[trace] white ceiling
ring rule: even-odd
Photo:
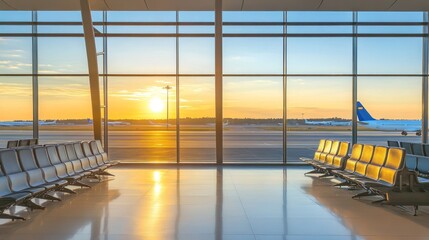
[[[286,10],[295,11],[359,11],[429,11],[429,0],[223,0],[223,10],[228,11],[274,11],[272,10],[282,11]],[[194,11],[201,10],[214,11],[214,0],[90,0],[92,10],[151,10],[166,11],[183,10]],[[0,0],[0,10],[79,10],[79,0]]]

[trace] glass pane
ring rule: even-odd
[[[176,27],[174,26],[108,26],[107,31],[109,33],[154,33],[163,34],[172,33],[172,34],[176,33]]]
[[[129,74],[132,73],[136,74],[141,73],[164,74],[169,73],[174,74],[176,71],[176,63],[175,59],[176,49],[176,43],[175,38],[110,38],[108,41],[108,54],[109,58],[108,65],[109,73],[125,73]]]
[[[109,154],[112,159],[118,159],[135,162],[176,162],[176,90],[174,77],[109,77],[109,143]],[[169,89],[165,89],[168,85]]]
[[[283,12],[279,11],[224,11],[223,14],[223,21],[226,22],[283,22]]]
[[[0,37],[0,73],[5,74],[32,73],[32,38],[20,38],[4,37]]]
[[[351,142],[351,124],[352,108],[351,104],[352,94],[352,79],[344,77],[288,77],[287,96],[287,101],[288,105],[287,112],[288,121],[287,130],[287,162],[294,162],[299,161],[299,157],[307,157],[312,158],[320,140],[324,138]]]
[[[282,153],[283,139],[282,129],[283,101],[283,81],[282,77],[224,77],[224,162],[282,162],[283,157]]]
[[[38,21],[43,22],[82,22],[82,18],[81,13],[80,11],[38,11],[37,14]]]
[[[302,12],[298,11],[294,11],[292,12],[288,12],[287,15],[287,21],[290,22],[352,22],[353,18],[353,16],[352,12],[346,12],[340,11],[336,12],[318,11],[320,12],[308,11]]]
[[[358,38],[358,73],[363,74],[422,74],[422,47],[423,45],[422,38]]]
[[[91,121],[92,115],[90,94],[89,81],[88,77],[39,77],[39,115],[40,121],[39,125],[40,131],[40,144],[46,144],[73,141],[89,140],[93,139],[93,133]]]
[[[352,38],[288,38],[288,42],[287,44],[288,50],[287,71],[291,74],[352,74]]]
[[[32,103],[32,81],[31,77],[0,77],[0,148],[5,148],[7,145],[7,141],[11,140],[26,139],[32,138],[32,116],[33,112]]]
[[[3,22],[25,21],[28,22],[32,21],[32,12],[30,11],[0,11],[0,21]]]
[[[83,74],[88,73],[87,57],[86,52],[85,46],[85,42],[83,38],[52,38],[44,37],[38,39],[39,73],[44,74]]]
[[[180,132],[181,162],[215,162],[216,153],[215,134],[215,82],[213,77],[180,77]]]
[[[223,55],[224,74],[283,74],[283,38],[224,38],[223,41],[224,44]]]
[[[111,22],[175,22],[176,20],[176,12],[151,11],[109,11],[108,14],[108,21]]]
[[[408,142],[420,142],[420,137],[415,135],[420,133],[421,127],[421,77],[358,77],[358,100],[363,105],[358,107],[358,118],[359,122],[358,141],[364,143],[379,145],[387,145],[387,140],[392,140]],[[406,132],[407,136],[400,136],[405,134]]]
[[[224,26],[223,29],[223,33],[229,34],[228,33],[248,34],[258,34],[256,33],[265,34],[282,34],[283,32],[283,26]]]
[[[214,38],[179,38],[179,68],[181,74],[214,74]]]
[[[421,12],[358,12],[358,21],[361,22],[422,22],[423,20],[423,13]]]
[[[214,22],[215,18],[214,13],[213,11],[180,11],[179,14],[179,21],[182,22]]]

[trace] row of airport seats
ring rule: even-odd
[[[25,220],[24,218],[10,214],[4,212],[13,206],[23,206],[32,209],[45,209],[31,200],[35,198],[44,199],[54,201],[62,200],[52,194],[56,192],[63,192],[73,194],[77,193],[67,186],[87,187],[91,187],[81,180],[89,178],[98,179],[103,175],[114,176],[106,171],[110,167],[119,163],[109,160],[99,141],[82,142],[66,143],[62,144],[30,147],[22,147],[0,150],[0,218],[10,219],[14,220],[18,219]]]
[[[20,140],[11,140],[7,142],[7,148],[21,147],[24,146],[34,146],[38,145],[38,139],[22,139]]]
[[[418,176],[420,181],[429,181],[429,144],[416,143],[404,142],[392,141],[388,141],[388,146],[399,146],[406,150],[406,167],[410,170],[416,172]]]
[[[339,156],[341,142],[332,140],[321,139],[313,159],[301,158],[304,161],[311,164],[314,170],[305,174],[316,173],[322,173],[324,177],[331,176],[341,179],[343,181],[335,185],[340,187],[345,186],[355,189],[361,189],[365,191],[353,196],[353,198],[367,196],[380,196],[383,198],[374,202],[382,202],[392,205],[413,205],[415,215],[419,205],[429,205],[429,185],[420,181],[416,172],[408,170],[405,166],[405,157],[406,153],[403,148],[395,147],[376,146],[367,144],[354,144],[350,155],[343,157],[343,153]],[[338,157],[344,158],[342,167],[338,165],[334,167],[326,159],[335,158]]]

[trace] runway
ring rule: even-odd
[[[109,136],[109,154],[112,159],[133,162],[176,162],[176,140],[175,131],[110,131]],[[241,128],[236,130],[232,129],[224,132],[224,162],[254,163],[267,162],[279,163],[283,161],[282,156],[283,134],[279,131],[270,131]],[[351,142],[351,131],[289,131],[286,137],[287,141],[287,162],[294,162],[299,161],[299,157],[304,156],[311,157],[321,138],[335,139]],[[180,137],[180,162],[215,162],[215,131],[182,131]],[[358,136],[358,142],[379,145],[386,145],[387,140],[393,140],[411,142],[420,142],[420,137],[414,135],[402,136],[397,132],[359,131]],[[92,140],[92,131],[40,131],[40,144],[51,144],[71,141]],[[0,147],[6,147],[7,140],[14,139],[31,138],[32,131],[2,130],[0,134]]]

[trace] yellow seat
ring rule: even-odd
[[[387,156],[388,150],[388,148],[383,146],[376,146],[374,152],[370,165],[369,163],[367,166],[365,177],[375,180],[378,180],[380,171],[385,162]]]
[[[340,145],[337,155],[333,158],[333,162],[330,164],[337,168],[339,168],[343,166],[343,163],[349,151],[350,144],[347,142],[341,142]]]
[[[319,145],[314,155],[313,160],[319,161],[318,160],[320,159],[320,155],[323,151],[326,145],[326,141],[328,140],[322,139],[319,141]]]
[[[327,164],[331,164],[333,160],[333,157],[335,157],[339,149],[340,143],[340,141],[334,141],[332,145],[331,149],[327,155],[326,154],[324,163]]]
[[[391,185],[395,185],[396,183],[396,177],[399,170],[401,170],[404,166],[404,160],[405,152],[403,149],[399,148],[390,148],[388,152],[387,158],[384,165],[383,166],[380,171],[379,177],[379,181],[382,181]]]
[[[363,148],[363,145],[361,144],[354,144],[352,148],[352,152],[350,158],[346,161],[346,165],[344,170],[348,172],[353,172],[355,171],[355,167],[357,162],[361,156]]]
[[[330,151],[332,147],[333,143],[333,141],[331,140],[327,140],[325,144],[325,145],[324,149],[322,153],[321,152],[318,160],[321,162],[324,162],[326,158],[327,154],[329,154]]]
[[[367,166],[370,161],[371,161],[374,151],[374,146],[365,144],[363,148],[362,154],[359,160],[356,164],[355,169],[355,173],[359,175],[365,175]]]

